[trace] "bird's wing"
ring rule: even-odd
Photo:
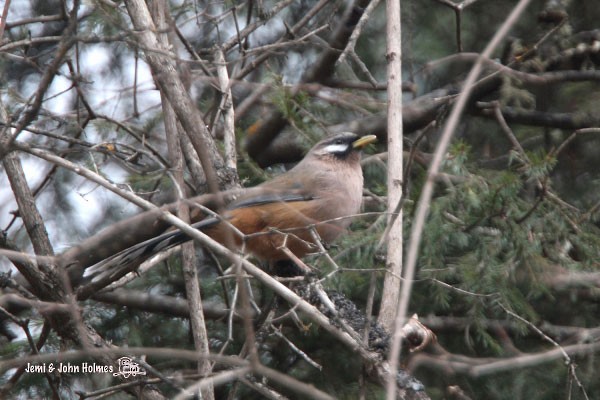
[[[298,193],[264,193],[259,195],[249,197],[241,199],[230,204],[227,208],[229,210],[244,208],[275,203],[305,201],[313,200],[316,198],[308,194]]]
[[[303,179],[303,174],[299,174],[292,170],[288,172],[278,176],[260,185],[246,189],[242,195],[226,206],[226,209],[230,210],[274,203],[280,203],[315,200],[319,197],[314,194],[315,182],[305,182],[306,178]]]

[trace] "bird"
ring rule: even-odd
[[[348,229],[351,221],[349,217],[358,213],[362,204],[363,178],[361,163],[361,149],[378,139],[375,135],[360,136],[354,133],[344,132],[327,137],[312,147],[301,161],[289,170],[256,186],[243,189],[216,215],[203,215],[203,219],[194,222],[191,226],[231,249],[252,254],[258,261],[271,266],[290,263],[290,252],[295,257],[301,258],[318,250],[317,239],[329,244]],[[173,230],[130,247],[86,269],[84,276],[93,281],[108,277],[122,276],[124,271],[134,263],[138,265],[158,253],[190,240],[188,235],[178,230]]]

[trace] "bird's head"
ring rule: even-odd
[[[312,156],[323,159],[327,159],[344,160],[348,159],[351,155],[355,154],[358,161],[358,153],[367,145],[377,140],[377,136],[373,135],[360,136],[354,133],[344,132],[326,138],[316,144],[309,152],[307,156]]]

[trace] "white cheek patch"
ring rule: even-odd
[[[335,154],[340,153],[344,153],[348,151],[349,145],[347,144],[331,144],[329,145],[324,148],[325,152]]]

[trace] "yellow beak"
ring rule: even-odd
[[[352,143],[352,147],[355,149],[362,148],[367,145],[376,141],[377,140],[377,136],[373,135],[367,135],[362,137],[361,137]]]

